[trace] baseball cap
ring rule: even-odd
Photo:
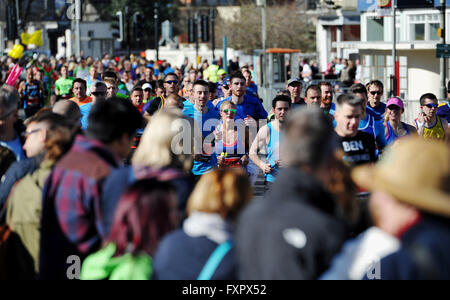
[[[142,89],[144,90],[149,89],[153,90],[152,85],[150,83],[146,83],[142,85]]]
[[[292,78],[290,79],[289,79],[287,84],[289,85],[296,82],[301,83],[303,82],[298,78]]]
[[[227,72],[223,69],[219,69],[217,74],[220,75],[226,74]]]
[[[231,78],[227,77],[226,78],[225,77],[220,85],[223,86],[230,86],[230,79]]]
[[[401,108],[402,109],[404,109],[404,104],[402,100],[398,98],[394,97],[389,99],[386,105],[386,107],[389,107],[391,105],[395,105]]]

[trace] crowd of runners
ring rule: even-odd
[[[446,252],[450,247],[450,101],[440,101],[432,92],[422,95],[414,124],[406,124],[402,118],[407,106],[400,97],[383,99],[386,94],[381,80],[373,80],[364,84],[346,76],[349,93],[335,94],[331,83],[310,84],[302,78],[291,78],[271,101],[271,111],[265,110],[256,85],[252,66],[240,66],[236,59],[226,71],[217,60],[196,69],[186,61],[180,67],[133,57],[111,59],[106,54],[101,61],[88,58],[55,59],[41,58],[29,62],[16,82],[9,81],[15,62],[11,58],[0,59],[0,278],[43,279],[285,279],[450,279],[450,259]],[[256,200],[252,197],[255,183],[262,173],[264,177],[264,199]]]

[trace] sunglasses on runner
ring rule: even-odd
[[[234,114],[238,111],[235,109],[224,109],[223,112],[225,113],[229,113],[229,112],[233,114]]]
[[[432,103],[428,103],[430,104],[426,104],[425,106],[431,109],[432,108],[437,108],[438,106],[439,105]]]
[[[380,91],[370,91],[370,94],[374,95],[373,96],[377,95],[381,95],[384,93]]]
[[[168,80],[170,81],[165,81],[165,83],[170,84],[178,84],[178,80]]]
[[[401,109],[399,106],[395,105],[391,105],[387,107],[389,110],[396,111],[400,111]]]

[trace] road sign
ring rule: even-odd
[[[439,58],[450,58],[450,44],[437,44],[436,53],[436,57]]]

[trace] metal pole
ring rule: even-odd
[[[199,49],[198,32],[198,12],[195,12],[194,17],[194,29],[196,53],[196,62],[197,70],[199,66],[198,53]]]
[[[16,7],[16,14],[17,30],[17,34],[19,38],[20,41],[20,31],[21,23],[19,7],[19,0],[17,0],[15,1]]]
[[[154,4],[154,37],[155,41],[156,57],[156,64],[159,59],[159,48],[158,29],[158,4],[156,1]]]
[[[447,97],[446,81],[447,65],[447,59],[444,55],[441,59],[441,95],[442,99],[446,99]],[[441,34],[442,44],[446,45],[446,0],[441,0],[440,2],[442,11],[442,15]]]
[[[215,22],[215,16],[214,9],[212,8],[210,8],[211,27],[211,32],[212,52],[212,56],[213,62],[215,59],[215,52],[214,54],[215,46],[215,26],[214,28]]]
[[[263,0],[262,13],[262,44],[263,52],[265,52],[266,48],[266,0]]]
[[[227,51],[228,45],[227,36],[224,36],[223,39],[223,48],[224,52],[223,59],[223,69],[228,72],[227,67],[228,60],[227,59]]]
[[[75,30],[76,36],[75,34],[76,39],[75,44],[76,42],[76,56],[77,58],[80,57],[81,51],[80,27],[81,9],[81,1],[79,0],[75,0]]]
[[[392,9],[393,23],[392,27],[393,33],[393,39],[392,60],[392,67],[393,73],[392,71],[393,76],[392,89],[392,95],[395,96],[399,96],[397,95],[396,94],[396,88],[397,84],[396,83],[398,79],[397,77],[396,70],[396,55],[397,57],[396,48],[396,1],[394,0],[392,2]]]

